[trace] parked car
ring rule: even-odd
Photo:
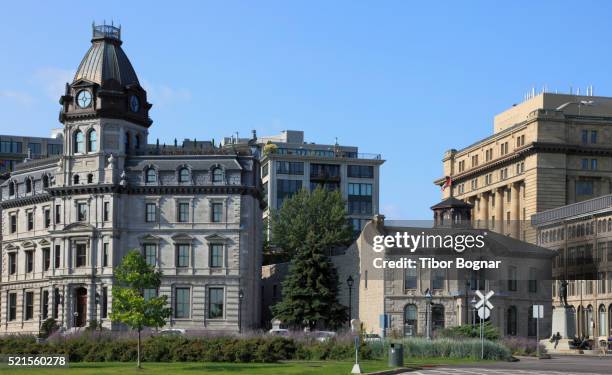
[[[185,335],[186,331],[187,330],[183,329],[174,328],[172,329],[164,329],[159,332],[159,335],[166,336],[170,336],[175,335],[180,336]]]
[[[287,336],[289,335],[289,331],[288,329],[276,328],[272,328],[274,329],[270,329],[268,332],[269,335],[282,336]]]
[[[364,342],[369,343],[375,343],[382,342],[382,339],[380,335],[371,333],[369,334],[365,334],[364,337]]]
[[[330,331],[311,331],[308,336],[314,337],[317,341],[321,342],[325,342],[331,339],[332,338],[336,337],[336,332]]]

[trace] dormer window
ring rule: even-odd
[[[9,196],[14,196],[15,194],[15,185],[14,181],[10,181],[9,184]]]
[[[157,182],[157,174],[154,168],[150,167],[146,170],[145,175],[145,182],[148,183],[153,183]]]
[[[26,193],[31,193],[32,191],[32,180],[31,178],[27,178],[25,181],[26,189]]]
[[[88,132],[87,152],[96,152],[97,150],[97,132],[93,129]]]
[[[77,130],[74,135],[74,144],[75,152],[78,153],[84,153],[85,151],[84,133],[79,130]]]
[[[221,168],[218,167],[213,169],[212,178],[212,182],[215,183],[219,183],[223,182],[223,172]]]
[[[80,179],[79,175],[75,174],[73,177],[73,185],[78,185],[80,183]]]
[[[47,175],[43,175],[42,179],[43,187],[44,188],[48,188],[49,186],[49,176]]]
[[[190,172],[188,168],[184,167],[179,170],[179,182],[181,183],[185,183],[189,182],[190,176]]]
[[[92,184],[93,182],[93,174],[88,174],[87,177],[87,182],[88,184]]]
[[[135,138],[135,149],[140,149],[140,135],[136,135]]]

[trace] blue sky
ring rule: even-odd
[[[59,97],[90,44],[91,22],[113,21],[122,25],[123,45],[153,103],[151,141],[172,142],[174,138],[218,139],[236,132],[246,136],[253,129],[266,136],[287,129],[304,129],[308,142],[333,143],[336,136],[341,144],[358,145],[362,152],[382,153],[387,161],[382,168],[381,191],[381,211],[392,219],[430,219],[429,207],[440,199],[440,191],[431,181],[442,175],[441,159],[445,149],[462,147],[492,133],[493,115],[519,102],[532,87],[563,91],[593,84],[596,95],[612,95],[612,42],[611,3],[556,1],[461,2],[453,1],[299,1],[135,2],[105,0],[101,2],[6,2],[2,6],[0,69],[0,134],[47,135],[58,126]]]

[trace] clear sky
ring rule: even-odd
[[[305,130],[307,141],[332,144],[337,136],[341,144],[359,146],[361,152],[381,153],[386,161],[381,170],[381,212],[394,219],[430,219],[429,207],[440,200],[440,191],[431,181],[442,176],[441,158],[445,149],[460,148],[492,133],[493,116],[521,100],[532,87],[568,92],[570,86],[583,88],[592,84],[596,95],[612,95],[612,3],[603,1],[482,1],[246,1],[148,2],[104,1],[6,2],[0,6],[2,43],[0,51],[0,134],[47,135],[58,126],[58,100],[90,44],[92,21],[121,23],[124,48],[153,104],[150,141],[173,142],[174,138],[219,139],[237,132],[245,136],[254,128],[261,135],[275,134],[286,129]]]

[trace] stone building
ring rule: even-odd
[[[537,243],[541,246],[554,250],[556,254],[553,264],[553,279],[558,280],[553,283],[553,302],[556,307],[560,306],[559,294],[562,280],[567,280],[567,301],[576,314],[576,335],[591,338],[606,338],[612,335],[612,194],[541,212],[532,217],[532,224],[537,230]]]
[[[56,318],[64,328],[83,327],[94,319],[107,328],[122,329],[108,319],[112,307],[113,271],[128,250],[139,249],[149,263],[165,273],[159,290],[145,290],[145,295],[166,295],[173,311],[167,326],[195,330],[235,331],[259,325],[261,262],[262,200],[258,158],[247,152],[236,153],[200,144],[166,147],[148,144],[151,105],[128,58],[123,51],[119,28],[104,25],[93,27],[91,46],[61,98],[60,120],[63,125],[63,151],[61,155],[19,164],[2,185],[2,269],[0,287],[0,333],[37,332],[42,321],[49,317]]]
[[[446,152],[443,159],[443,177],[434,182],[441,186],[449,176],[452,180],[452,189],[446,189],[443,194],[445,198],[452,195],[473,205],[475,225],[492,229],[534,243],[536,232],[524,224],[535,213],[611,193],[612,176],[612,149],[608,146],[612,140],[612,98],[608,97],[558,94],[545,92],[514,106],[494,117],[494,134],[459,150],[453,149]]]
[[[359,152],[359,147],[335,144],[330,145],[306,142],[303,131],[287,130],[278,135],[258,137],[254,134],[252,138],[226,137],[223,142],[226,147],[232,147],[238,144],[254,143],[265,149],[266,145],[274,146],[261,154],[262,181],[267,207],[263,214],[266,218],[270,211],[280,208],[284,201],[303,188],[313,191],[317,186],[340,191],[347,203],[348,215],[357,234],[363,226],[374,215],[379,213],[380,175],[380,167],[384,162],[380,154],[371,154]]]
[[[472,207],[454,198],[449,198],[432,208],[437,218],[433,228],[412,227],[400,222],[385,222],[384,217],[379,215],[366,224],[358,239],[347,251],[344,257],[358,260],[351,266],[338,267],[342,300],[348,306],[348,288],[342,281],[352,275],[357,280],[353,291],[351,304],[367,332],[381,333],[381,317],[387,315],[388,326],[384,333],[407,336],[426,336],[428,318],[431,323],[431,330],[434,335],[437,329],[470,323],[478,320],[472,302],[477,290],[496,292],[490,301],[494,306],[489,319],[503,335],[528,337],[536,335],[536,322],[532,317],[532,305],[537,304],[544,305],[547,312],[551,309],[551,288],[550,279],[552,252],[543,248],[486,230],[471,228],[469,218]],[[437,248],[419,249],[413,253],[408,250],[395,247],[387,247],[381,252],[376,252],[373,247],[375,236],[403,236],[404,232],[410,235],[486,234],[486,250],[469,254],[468,249],[460,255],[466,259],[485,261],[500,261],[499,268],[466,269],[422,267],[417,258],[432,257],[438,260],[455,260],[460,256],[453,250]],[[417,269],[399,268],[377,268],[374,264],[375,257],[390,261],[402,259],[413,259],[417,261]],[[546,316],[540,323],[540,335],[550,334],[550,316]],[[428,306],[427,289],[432,293],[431,305]],[[335,263],[340,263],[341,259],[335,259]]]

